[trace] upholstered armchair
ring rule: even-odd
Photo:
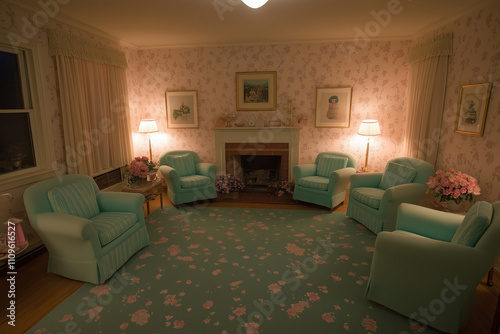
[[[455,333],[467,322],[476,288],[494,264],[500,253],[500,203],[477,202],[468,212],[466,216],[434,210],[410,204],[401,204],[398,209],[396,230],[392,232],[382,232],[377,236],[366,295],[368,299],[444,332]]]
[[[349,183],[350,176],[356,174],[357,161],[356,157],[349,153],[332,151],[319,153],[316,158],[314,164],[306,164],[294,166],[295,184],[293,199],[316,204],[327,207],[331,209],[342,203],[346,198],[346,189]]]
[[[175,205],[203,200],[213,199],[217,197],[215,186],[216,165],[210,163],[202,162],[196,152],[190,151],[170,151],[161,155],[159,161],[160,167],[160,171],[167,184],[167,193],[169,198],[173,205]]]
[[[390,160],[387,164],[383,173],[362,173],[354,175],[350,178],[351,184],[349,194],[349,200],[346,215],[353,218],[365,226],[374,233],[377,234],[382,230],[391,231],[395,229],[397,207],[402,203],[408,203],[417,204],[425,193],[427,189],[426,181],[434,174],[434,167],[430,164],[417,158],[401,157]]]
[[[65,175],[36,183],[24,191],[24,202],[30,223],[45,245],[49,254],[48,271],[73,279],[98,284],[103,283],[132,256],[139,250],[149,244],[149,239],[145,224],[143,209],[144,196],[139,194],[116,192],[100,192],[92,177],[84,175]]]

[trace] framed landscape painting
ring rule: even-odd
[[[276,72],[236,72],[236,109],[240,111],[257,111],[276,110],[277,91],[276,82],[277,75]]]
[[[483,83],[485,84],[466,85],[461,87],[459,98],[456,120],[455,132],[465,134],[477,136],[483,136],[485,123],[492,84],[490,83]]]
[[[350,128],[350,122],[351,102],[352,94],[352,87],[340,87],[338,88],[317,88],[316,115],[316,122],[315,126],[318,128]]]
[[[176,129],[199,128],[198,118],[197,90],[191,91],[166,91],[167,124],[168,128]]]

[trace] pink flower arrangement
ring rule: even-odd
[[[241,179],[236,176],[229,174],[225,174],[227,175],[220,176],[216,178],[215,182],[215,186],[217,193],[223,193],[228,194],[232,192],[239,192],[239,191],[244,189],[245,188],[245,184],[244,183]]]
[[[271,183],[269,186],[278,197],[280,197],[287,193],[289,194],[293,194],[294,190],[295,184],[294,180],[290,181],[285,180],[282,180]]]
[[[148,175],[153,170],[156,165],[153,161],[149,161],[149,157],[144,156],[140,157],[135,157],[130,164],[126,167],[128,174],[128,179],[129,183],[133,183],[139,181],[147,179]]]
[[[436,194],[435,196],[440,198],[440,202],[449,201],[453,200],[458,204],[464,199],[472,202],[473,198],[473,195],[479,195],[481,190],[477,181],[474,177],[453,169],[449,169],[446,171],[440,170],[437,171],[435,176],[430,176],[427,184],[430,191]]]

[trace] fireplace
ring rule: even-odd
[[[248,160],[258,156],[264,161],[276,160],[269,157],[279,157],[279,167],[274,167],[270,169],[277,169],[278,179],[293,179],[293,166],[297,165],[299,161],[299,135],[300,127],[243,127],[239,128],[233,127],[225,128],[213,128],[215,135],[216,163],[218,175],[223,175],[227,173],[235,174],[239,176],[245,176],[241,172],[241,159]],[[258,176],[262,179],[262,172],[255,172],[250,177],[254,179]]]

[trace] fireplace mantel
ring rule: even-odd
[[[299,131],[303,128],[299,127],[222,127],[218,128],[213,128],[215,135],[216,165],[219,176],[226,174],[226,164],[225,143],[289,143],[289,158],[288,179],[293,179],[293,166],[297,165],[299,161]]]

